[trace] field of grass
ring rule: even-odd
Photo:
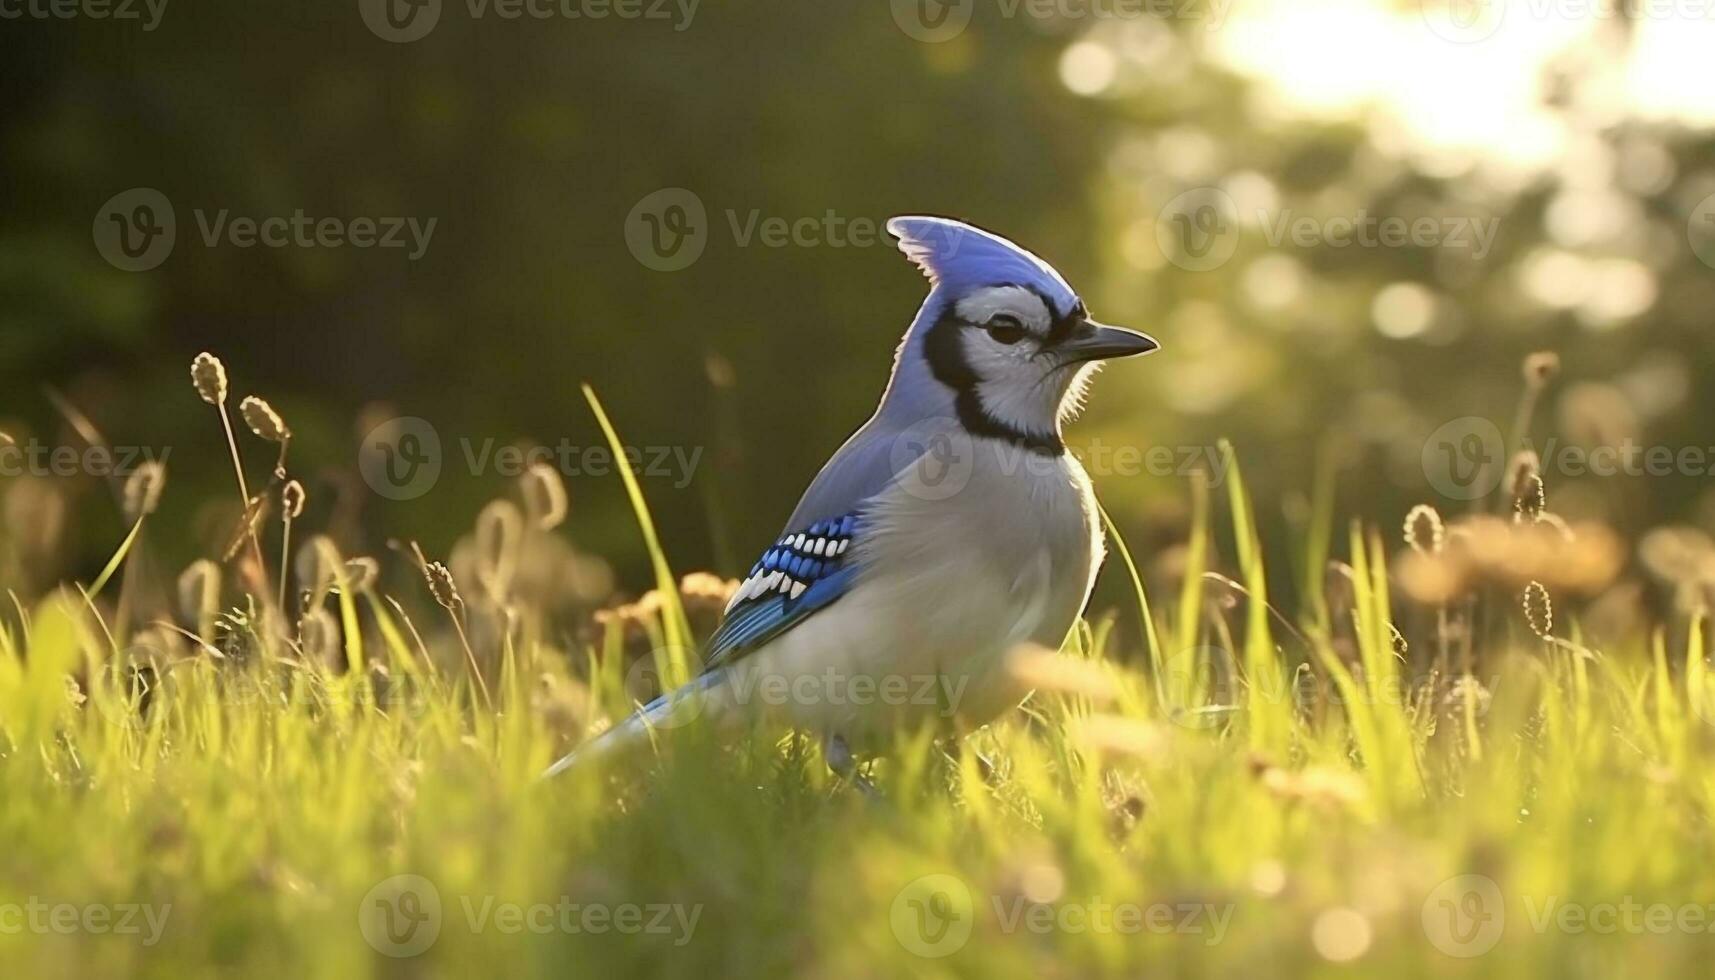
[[[285,439],[280,474],[256,491],[254,537],[238,534],[228,562],[186,575],[187,613],[177,623],[131,622],[134,544],[150,533],[151,485],[121,495],[137,527],[100,580],[15,603],[0,634],[0,960],[9,976],[76,977],[576,975],[805,976],[1706,976],[1715,918],[1715,724],[1701,616],[1693,612],[1599,647],[1578,628],[1575,595],[1612,576],[1628,544],[1556,521],[1528,461],[1494,516],[1414,512],[1404,530],[1371,514],[1333,514],[1328,492],[1295,553],[1263,554],[1256,522],[1274,512],[1248,499],[1236,461],[1216,492],[1188,487],[1196,516],[1177,579],[1150,596],[1117,527],[1106,572],[1136,585],[1130,608],[1092,611],[1064,651],[1025,653],[1012,663],[1039,687],[1023,710],[958,742],[942,730],[907,731],[867,770],[875,795],[831,777],[814,742],[766,730],[735,740],[690,726],[663,733],[653,764],[617,773],[581,769],[544,783],[541,770],[643,697],[636,651],[654,649],[664,676],[684,675],[715,584],[705,575],[680,584],[632,486],[660,587],[583,644],[509,587],[516,556],[567,518],[552,486],[538,483],[479,519],[475,580],[460,580],[404,549],[380,563],[344,560],[303,528],[282,544]],[[290,618],[280,614],[280,553],[295,556]],[[1269,581],[1295,582],[1302,609],[1269,603]]]

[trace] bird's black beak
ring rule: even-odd
[[[1058,350],[1067,361],[1086,361],[1115,359],[1145,354],[1158,349],[1160,344],[1146,334],[1128,329],[1099,323],[1085,318],[1058,346]]]

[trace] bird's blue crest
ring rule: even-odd
[[[1062,276],[1039,257],[1002,237],[957,220],[925,216],[902,216],[889,219],[886,230],[897,238],[899,247],[924,273],[935,288],[943,288],[956,295],[989,286],[1008,284],[1033,288],[1051,301],[1058,315],[1068,314],[1077,303],[1077,296]]]

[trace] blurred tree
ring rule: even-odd
[[[735,571],[771,534],[817,466],[874,404],[893,348],[922,295],[922,283],[879,237],[853,242],[854,225],[910,210],[957,214],[1020,239],[1067,271],[1103,317],[1154,331],[1166,350],[1100,383],[1081,443],[1173,449],[1172,467],[1096,475],[1110,506],[1127,521],[1170,537],[1182,465],[1231,435],[1267,508],[1277,513],[1308,488],[1319,444],[1342,446],[1344,503],[1386,516],[1432,495],[1419,461],[1425,438],[1443,422],[1472,414],[1510,422],[1524,354],[1542,347],[1563,351],[1567,378],[1606,384],[1572,405],[1551,390],[1538,438],[1616,391],[1647,441],[1695,444],[1711,390],[1703,321],[1715,284],[1686,241],[1687,214],[1712,187],[1708,135],[1594,112],[1600,79],[1545,78],[1544,99],[1575,131],[1576,155],[1524,178],[1414,154],[1372,119],[1295,116],[1212,52],[1214,33],[1197,20],[1039,20],[979,4],[969,29],[941,44],[917,41],[878,3],[700,5],[683,31],[664,20],[507,19],[448,2],[427,37],[393,44],[367,28],[355,1],[171,8],[152,32],[117,21],[16,23],[0,37],[11,114],[0,131],[5,227],[0,239],[0,381],[13,428],[67,440],[38,386],[66,388],[115,442],[172,448],[166,518],[189,523],[199,500],[230,495],[222,437],[186,383],[189,358],[206,347],[227,358],[236,394],[264,393],[294,426],[293,463],[323,502],[345,487],[347,548],[375,552],[393,535],[443,552],[508,480],[469,461],[495,445],[598,445],[578,383],[596,387],[628,442],[701,454],[691,480],[673,464],[643,481],[676,565]],[[351,489],[364,422],[395,414],[427,418],[442,436],[446,470],[430,495],[401,503]],[[203,238],[216,221],[302,214],[311,219],[407,218],[432,231],[420,258],[401,248],[247,247]],[[136,186],[159,189],[174,207],[178,240],[164,264],[143,273],[116,270],[93,247],[91,222],[109,198]],[[662,188],[686,188],[705,211],[701,257],[679,272],[652,269],[627,248],[626,223],[639,202]],[[616,479],[572,472],[572,534],[641,584],[644,562]],[[1490,248],[1337,246],[1326,239],[1327,219],[1359,217],[1499,222]],[[1173,252],[1180,195],[1213,189],[1231,203],[1230,258],[1203,270]],[[1611,483],[1560,500],[1634,515],[1692,512],[1708,478]],[[81,564],[99,563],[119,529],[101,495],[82,494]],[[218,546],[221,522],[205,518],[202,539],[163,543],[180,562]],[[804,223],[798,241],[774,247],[754,228],[771,218]],[[1301,245],[1282,230],[1294,216],[1316,220],[1323,238]],[[246,444],[259,473],[267,447]]]

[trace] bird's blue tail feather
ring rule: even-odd
[[[578,765],[609,756],[646,743],[650,730],[667,726],[676,727],[694,719],[701,713],[706,692],[726,682],[726,670],[714,670],[700,676],[674,691],[660,695],[602,734],[578,747],[557,761],[544,772],[541,779],[551,778]]]

